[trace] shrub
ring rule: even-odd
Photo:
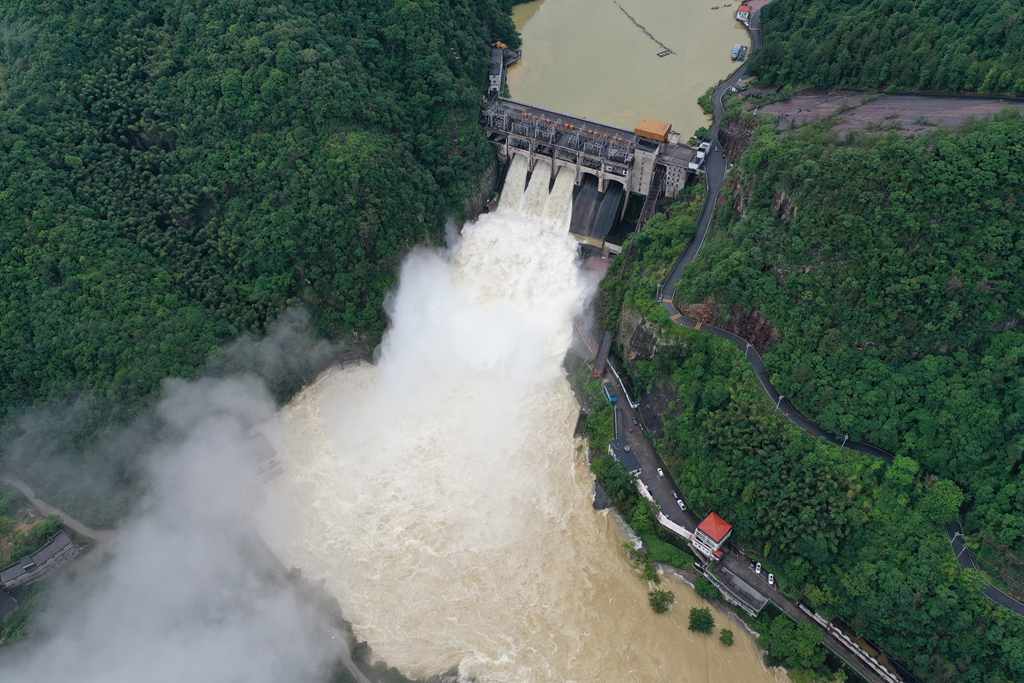
[[[722,629],[720,632],[720,641],[727,646],[731,647],[734,643],[734,635],[732,631],[728,629]]]
[[[689,615],[689,630],[702,633],[709,634],[713,632],[715,625],[714,619],[709,608],[691,608]]]
[[[695,591],[702,597],[709,600],[721,598],[721,593],[709,580],[702,576],[695,581]]]
[[[675,597],[673,592],[665,590],[654,589],[648,593],[649,601],[652,609],[655,613],[660,614],[667,612],[670,606],[674,603]]]

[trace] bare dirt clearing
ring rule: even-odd
[[[757,109],[758,114],[771,114],[779,118],[778,129],[786,129],[792,124],[800,125],[836,114],[840,115],[840,122],[833,128],[838,132],[853,130],[895,130],[905,135],[915,135],[942,127],[957,127],[971,117],[978,119],[1011,107],[1024,113],[1024,101],[992,98],[959,97],[901,94],[871,94],[853,91],[834,91],[829,93],[819,92],[808,92],[797,95],[787,101],[777,102]]]

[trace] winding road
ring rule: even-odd
[[[676,287],[686,268],[697,256],[705,241],[728,167],[728,160],[718,137],[720,123],[724,115],[723,96],[743,78],[747,67],[745,62],[725,81],[720,84],[713,96],[714,122],[709,131],[712,141],[712,147],[704,162],[708,188],[706,201],[698,219],[697,233],[677,259],[661,288],[661,303],[675,324],[703,331],[732,342],[743,351],[755,372],[761,387],[776,406],[792,423],[812,436],[822,438],[834,444],[880,458],[890,465],[894,455],[871,444],[850,440],[845,434],[841,438],[826,431],[819,425],[802,415],[771,383],[763,359],[748,341],[728,331],[690,319],[680,313],[673,303]],[[963,532],[958,520],[946,524],[947,534],[962,569],[977,569],[963,541]],[[983,592],[990,599],[1024,618],[1024,605],[991,584]],[[751,55],[761,47],[760,11],[751,15],[749,30],[752,38]]]

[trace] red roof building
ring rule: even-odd
[[[715,512],[711,512],[698,526],[693,538],[694,548],[706,556],[721,557],[720,547],[724,544],[731,533],[733,526]]]

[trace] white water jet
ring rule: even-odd
[[[297,566],[337,597],[359,637],[367,640],[378,655],[410,676],[430,676],[457,666],[463,678],[489,682],[673,680],[736,682],[774,680],[745,639],[728,651],[685,631],[685,603],[696,598],[676,588],[679,602],[667,616],[655,617],[646,604],[646,588],[627,563],[615,523],[591,508],[592,480],[581,445],[571,438],[577,409],[560,364],[571,342],[571,318],[580,311],[587,292],[577,264],[575,243],[568,232],[573,177],[564,168],[549,195],[550,168],[539,162],[524,193],[526,162],[514,158],[498,210],[468,225],[451,253],[417,251],[403,266],[398,289],[388,302],[390,322],[377,365],[328,370],[266,429],[278,449],[286,472],[266,486],[270,503],[262,525],[265,539],[288,566]]]

